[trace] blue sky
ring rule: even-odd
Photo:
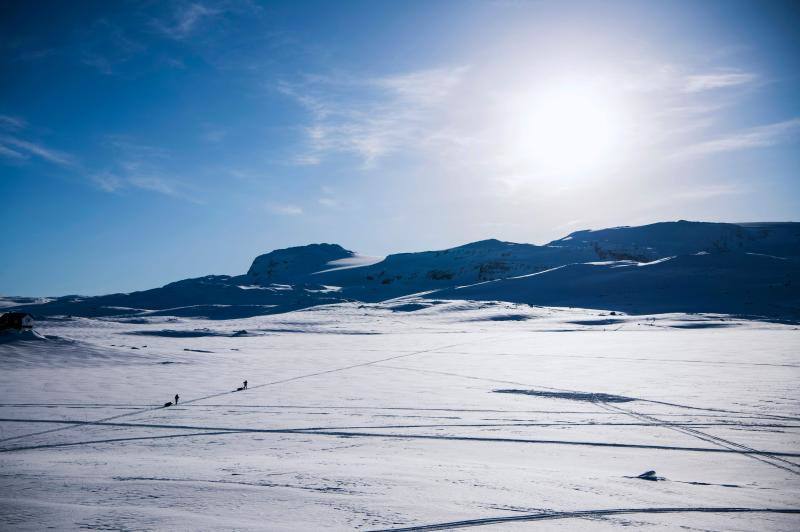
[[[794,2],[551,2],[547,1],[267,2],[229,0],[185,2],[15,2],[0,7],[0,217],[5,233],[0,251],[0,293],[14,295],[94,294],[150,288],[173,280],[212,273],[243,273],[255,255],[276,248],[315,242],[335,242],[368,255],[442,248],[486,238],[543,243],[575,230],[667,220],[760,221],[800,220],[800,96],[800,15]]]

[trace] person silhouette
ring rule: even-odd
[[[174,404],[177,405],[179,400],[179,396],[177,393],[174,398]]]
[[[247,389],[247,384],[248,384],[247,380],[244,380],[243,383],[243,389]]]

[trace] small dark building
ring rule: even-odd
[[[9,329],[18,329],[16,330],[32,329],[34,323],[33,316],[27,313],[19,312],[8,312],[0,316],[0,330]]]

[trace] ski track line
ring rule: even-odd
[[[800,453],[761,451],[744,451],[715,447],[693,447],[619,443],[615,442],[603,442],[535,439],[472,436],[382,433],[374,432],[361,432],[325,429],[262,429],[227,427],[210,427],[181,425],[135,424],[108,424],[112,426],[143,427],[151,428],[211,431],[206,433],[215,435],[252,433],[316,435],[347,438],[355,437],[384,439],[454,441],[485,443],[538,444],[640,449],[715,453],[758,454],[772,456],[800,457]],[[141,439],[158,438],[158,436],[140,437],[47,444],[1,448],[1,453],[97,443],[109,443]],[[92,425],[91,421],[82,425]],[[203,435],[202,432],[194,435]]]
[[[502,423],[425,423],[382,425],[351,425],[327,427],[302,427],[296,430],[352,430],[375,429],[403,429],[426,428],[459,427],[600,427],[653,427],[653,421],[629,422],[605,422],[555,421],[551,423],[517,421]],[[38,423],[87,425],[121,427],[145,427],[162,428],[162,425],[155,425],[138,423],[106,423],[99,421],[82,421],[78,419],[52,419],[0,418],[0,423]],[[677,427],[719,427],[734,428],[799,429],[800,425],[780,425],[761,423],[721,423],[679,422],[666,422]],[[163,425],[165,427],[180,428],[182,425]]]
[[[473,344],[478,342],[491,340],[496,337],[489,337],[480,339],[411,352],[406,352],[402,354],[377,360],[340,367],[270,382],[248,388],[255,389],[294,381],[302,379],[371,365],[387,361],[410,356],[434,352],[443,349]],[[84,425],[85,423],[50,429],[33,433],[29,433],[0,439],[0,443],[35,436],[66,430]],[[99,423],[163,409],[163,405],[152,407],[95,420]],[[188,404],[237,392],[237,390],[229,390],[185,401],[180,404]]]
[[[575,355],[558,355],[525,353],[492,353],[498,356],[514,356],[525,357],[548,358],[565,358],[588,359],[613,360],[655,362],[672,363],[678,362],[685,363],[692,363],[708,365],[717,365],[758,366],[779,367],[800,368],[799,364],[777,364],[765,363],[743,362],[717,361],[709,361],[690,359],[674,359],[631,357],[609,356]],[[447,353],[462,355],[475,355],[480,353],[451,351]]]
[[[481,413],[516,414],[575,414],[610,415],[614,413],[597,411],[539,410],[509,410],[410,407],[374,407],[370,406],[308,405],[260,405],[238,404],[204,404],[191,406],[201,408],[229,408],[253,409],[257,408],[268,409],[353,410],[378,410],[424,412],[458,412]],[[156,409],[163,408],[156,405],[146,405],[90,403],[9,403],[0,404],[0,408],[33,407],[55,407],[60,406],[73,408],[129,407],[138,409],[149,408]],[[760,420],[765,418],[796,421],[800,421],[800,418],[763,414],[765,415],[740,415],[730,416],[719,414],[659,414],[660,416],[681,417],[691,416],[696,417],[730,418],[739,419],[756,419]],[[181,407],[190,406],[185,403],[180,403]],[[413,371],[429,371],[415,369]]]
[[[326,426],[302,427],[287,430],[357,430],[403,428],[437,428],[460,427],[486,428],[499,427],[583,427],[606,426],[638,426],[653,427],[653,421],[635,422],[516,422],[494,423],[427,423],[405,424]],[[84,421],[72,419],[6,418],[0,418],[0,423],[59,424],[124,427],[134,428],[138,427],[147,428],[199,429],[208,427],[146,423],[125,423]],[[671,426],[682,427],[702,427],[717,426],[731,428],[800,428],[800,425],[793,425],[729,423],[678,422],[674,423],[668,422]],[[231,431],[242,431],[247,429],[237,428],[230,428]],[[254,430],[263,430],[258,428],[249,427]],[[262,429],[266,430],[284,430],[282,429]]]
[[[475,519],[405,527],[373,530],[372,532],[396,532],[429,531],[490,525],[499,523],[564,519],[601,517],[613,515],[634,514],[702,513],[766,513],[789,514],[800,514],[800,509],[788,508],[752,508],[730,507],[677,507],[673,508],[630,508],[599,510],[587,510],[556,512],[548,512],[500,517],[481,518]]]
[[[629,410],[605,403],[601,403],[602,406],[625,413],[639,419],[647,420],[658,426],[663,426],[699,438],[699,439],[720,445],[724,447],[732,447],[744,451],[751,451],[756,449],[754,449],[746,445],[731,441],[721,437],[708,434],[693,428],[676,426],[668,421],[664,421],[652,416]],[[774,464],[765,459],[752,456],[761,461],[788,471],[800,476],[800,471],[796,470],[800,465],[790,461],[775,457],[773,459],[784,463],[790,467],[788,468],[778,464]]]
[[[655,426],[665,427],[719,446],[732,451],[739,452],[764,463],[782,469],[795,475],[800,475],[800,464],[780,458],[776,455],[756,451],[748,446],[702,432],[698,430],[685,427],[680,427],[654,417],[642,414],[600,401],[591,402],[609,410],[618,412],[632,417],[649,421]],[[441,374],[476,380],[541,388],[574,393],[589,393],[543,386],[535,386],[525,383],[462,375],[453,373],[385,365],[376,366],[389,368]],[[707,410],[694,407],[687,407],[682,405],[636,398],[631,399],[693,409]],[[785,465],[775,463],[769,459],[781,462]]]
[[[441,371],[380,364],[376,367],[382,367],[402,370],[445,375],[468,379],[516,385],[570,393],[592,394],[594,392],[589,392],[571,389],[558,388],[534,384],[472,376]],[[796,421],[800,421],[799,417],[784,416],[722,409],[698,407],[643,398],[627,396],[632,400],[677,407],[686,409],[710,412],[717,412],[752,416],[756,416],[760,419],[766,418]]]
[[[596,403],[602,407],[607,409],[616,411],[638,419],[642,419],[650,421],[654,427],[655,426],[667,428],[731,450],[735,449],[744,454],[764,463],[781,469],[796,475],[800,475],[800,464],[766,453],[757,451],[751,447],[700,431],[692,428],[677,426],[667,421],[664,421],[652,416],[645,415],[640,413],[603,402]],[[775,463],[771,460],[781,462],[782,464]]]
[[[101,439],[97,440],[34,445],[30,446],[24,446],[0,449],[0,453],[8,452],[65,447],[96,444],[125,442],[147,440],[169,439],[189,437],[218,435],[235,434],[237,431],[229,431],[223,430],[220,431],[170,434],[166,435],[154,435],[130,437]]]
[[[329,494],[349,494],[363,493],[353,490],[334,486],[328,487],[323,487],[301,486],[288,484],[248,482],[240,481],[216,480],[203,479],[155,477],[118,477],[113,478],[118,481],[143,482],[180,482],[191,483],[224,484],[269,488],[278,488],[295,489],[318,492]],[[278,473],[267,476],[277,476],[289,474],[290,473]]]

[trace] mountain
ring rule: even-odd
[[[334,261],[351,258],[355,256],[354,252],[347,250],[336,244],[321,243],[276,250],[256,257],[246,275],[262,284],[266,283],[285,282],[293,280],[303,276],[326,269],[327,265]]]
[[[619,227],[610,229],[578,231],[547,245],[576,249],[593,248],[600,259],[649,261],[668,256],[688,254],[704,251],[709,253],[724,252],[743,252],[767,254],[784,257],[800,258],[800,223],[765,223],[743,224],[691,222],[682,220],[677,222],[665,222],[636,227]]]
[[[619,311],[631,314],[649,314],[675,312],[709,312],[753,316],[769,316],[795,320],[800,319],[800,270],[797,262],[766,255],[747,253],[703,253],[677,256],[645,263],[630,261],[614,261],[563,265],[543,272],[444,290],[430,295],[437,299],[498,300],[547,306],[584,307]]]
[[[584,307],[639,313],[666,312],[720,312],[796,320],[800,315],[800,267],[800,223],[771,223],[737,224],[678,221],[639,226],[579,231],[545,245],[521,244],[489,239],[439,251],[393,254],[382,259],[361,256],[336,244],[314,244],[277,250],[256,257],[246,274],[235,276],[215,275],[183,280],[150,290],[93,297],[68,296],[10,308],[40,315],[127,316],[165,315],[200,316],[220,319],[284,312],[317,305],[347,301],[377,302],[412,294],[426,293],[429,298],[448,299],[499,300],[541,305]]]

